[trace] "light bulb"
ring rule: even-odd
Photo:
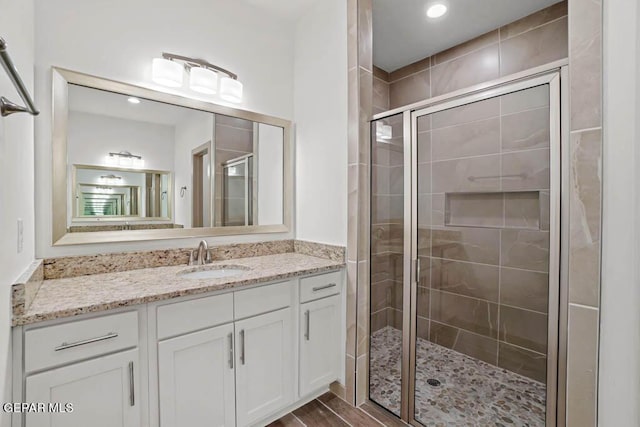
[[[208,69],[199,67],[194,67],[190,69],[189,86],[191,90],[202,93],[212,95],[217,93],[218,77],[217,73]]]
[[[242,102],[243,90],[243,85],[237,80],[233,79],[229,77],[223,77],[220,82],[220,96],[223,100],[234,103],[238,103]]]
[[[183,83],[183,66],[179,63],[162,58],[154,58],[152,64],[152,80],[156,83],[164,86],[173,87],[181,87]]]
[[[427,9],[427,16],[430,18],[438,18],[444,15],[447,11],[447,6],[441,3],[437,3],[432,5]]]

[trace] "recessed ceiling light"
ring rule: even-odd
[[[139,99],[135,97],[130,97],[126,100],[130,103],[133,104],[139,104],[141,102],[140,99]]]
[[[427,16],[430,18],[438,18],[446,14],[447,10],[447,6],[444,4],[440,3],[436,3],[428,7],[427,12]]]

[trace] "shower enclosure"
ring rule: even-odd
[[[414,425],[436,426],[477,425],[555,425],[560,283],[560,75],[558,71],[425,103],[423,107],[389,115],[382,114],[372,122],[370,340],[369,399]]]

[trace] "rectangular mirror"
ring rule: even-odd
[[[288,232],[291,224],[293,171],[290,122],[280,119],[59,69],[53,69],[54,104],[53,225],[53,241],[55,245],[257,233]]]

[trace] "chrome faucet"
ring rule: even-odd
[[[189,263],[190,265],[195,264],[200,265],[204,265],[211,262],[210,256],[210,252],[208,250],[208,246],[206,241],[202,240],[199,244],[197,249],[191,252],[190,262]],[[194,251],[196,255],[194,260]]]

